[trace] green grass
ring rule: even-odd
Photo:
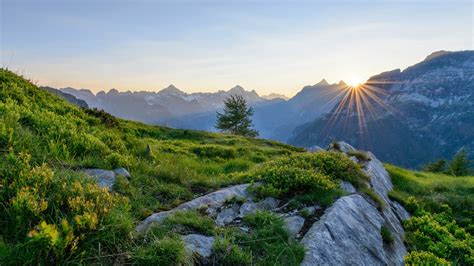
[[[452,211],[453,215],[457,222],[468,230],[472,235],[474,228],[473,222],[474,212],[474,176],[459,177],[436,173],[412,171],[387,164],[385,166],[390,174],[394,185],[394,190],[389,193],[390,197],[405,205],[410,205],[409,201],[409,197],[414,197],[424,210],[435,213],[444,211],[443,204],[448,205]],[[412,206],[407,208],[412,212],[415,211]]]
[[[407,264],[415,265],[421,263],[444,264],[451,263],[455,265],[474,265],[474,244],[472,219],[474,212],[474,177],[470,176],[463,177],[449,176],[444,174],[412,171],[396,167],[392,165],[384,165],[391,176],[394,188],[389,195],[392,199],[399,201],[413,216],[404,223],[406,243],[410,252],[406,258]]]
[[[214,250],[217,265],[299,265],[304,257],[304,250],[303,246],[290,238],[284,226],[283,220],[274,214],[269,212],[258,212],[244,217],[244,222],[251,230],[247,233],[242,232],[235,228],[224,228],[218,231],[218,239],[215,243]]]
[[[154,240],[152,250],[142,250],[141,244],[132,238],[134,224],[152,213],[172,208],[200,194],[210,192],[224,186],[245,181],[241,175],[261,163],[304,150],[272,141],[237,136],[153,126],[114,117],[103,111],[82,109],[69,103],[58,97],[40,89],[30,82],[7,70],[0,69],[0,199],[2,203],[0,217],[0,264],[7,264],[14,259],[20,263],[93,263],[112,264],[118,262],[145,262],[151,253],[179,246],[176,239]],[[130,179],[119,178],[114,186],[116,193],[104,192],[76,170],[90,167],[109,169],[124,167],[132,174]],[[192,216],[184,216],[180,227],[201,232],[212,233],[208,221],[195,225]],[[82,184],[82,190],[71,191],[76,181]],[[182,261],[182,256],[177,253],[173,260],[177,263]],[[113,254],[128,254],[119,257]],[[133,256],[135,251],[142,255]],[[177,224],[177,220],[169,223]]]

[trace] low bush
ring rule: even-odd
[[[45,165],[37,166],[30,165],[30,156],[26,154],[16,154],[10,153],[0,167],[1,183],[0,198],[4,205],[0,210],[1,217],[5,219],[6,224],[0,228],[0,232],[9,250],[1,264],[5,264],[9,260],[26,264],[43,262],[44,263],[57,263],[76,256],[80,257],[87,256],[93,248],[91,241],[101,230],[109,229],[108,234],[102,234],[101,242],[108,242],[107,237],[114,237],[120,234],[120,241],[109,246],[105,244],[102,248],[104,252],[120,249],[119,243],[126,240],[131,229],[131,223],[124,223],[119,226],[109,223],[118,222],[110,216],[116,214],[115,210],[119,208],[127,221],[129,212],[127,199],[110,193],[105,188],[101,188],[91,181],[82,179],[80,175],[66,172],[55,173]]]
[[[306,202],[318,202],[318,199],[331,199],[340,194],[339,185],[340,180],[345,180],[354,184],[358,187],[364,187],[368,177],[361,171],[360,167],[344,155],[336,152],[318,152],[316,153],[307,153],[295,154],[268,162],[250,174],[254,181],[260,181],[263,185],[253,186],[251,189],[256,195],[261,197],[270,196],[281,198],[289,198],[297,196],[298,201]]]
[[[414,250],[427,251],[439,257],[456,263],[462,265],[474,265],[474,238],[462,228],[458,226],[450,216],[448,212],[445,213],[435,214],[426,213],[420,216],[415,216],[404,222],[404,227],[406,231],[406,241],[410,250]]]
[[[388,228],[384,225],[382,225],[380,231],[383,241],[388,244],[392,244],[394,242],[394,238],[392,234]]]
[[[431,252],[421,251],[411,251],[405,258],[405,264],[408,265],[439,265],[448,266],[452,264],[450,263],[444,259],[438,257],[432,253]]]

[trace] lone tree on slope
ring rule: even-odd
[[[258,136],[258,131],[251,128],[252,126],[252,120],[249,118],[254,114],[253,108],[248,106],[246,100],[242,96],[238,95],[232,95],[224,101],[225,106],[223,113],[217,112],[217,122],[215,127],[223,132],[228,132],[232,134],[240,135],[250,137],[254,137]]]
[[[469,161],[466,150],[462,147],[458,152],[453,158],[449,165],[448,169],[448,173],[455,176],[465,176],[469,175],[470,171],[469,166]]]

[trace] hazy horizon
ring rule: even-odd
[[[110,1],[73,1],[66,3],[58,1],[16,1],[2,0],[1,5],[1,65],[23,74],[41,85],[90,89],[94,92],[114,88],[120,91],[158,91],[171,84],[188,93],[227,90],[238,84],[247,90],[256,90],[259,95],[274,93],[292,96],[304,86],[314,84],[325,78],[330,83],[355,79],[363,81],[380,72],[399,68],[403,69],[422,60],[432,52],[440,50],[472,50],[474,41],[473,26],[473,1],[379,1],[375,3],[368,1],[292,1],[262,2],[246,1],[171,1],[114,1],[115,5]]]

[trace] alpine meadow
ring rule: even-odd
[[[66,1],[0,0],[0,265],[213,265],[257,266],[370,265],[474,265],[474,75],[473,2],[464,0],[442,1],[248,1],[88,0]]]

